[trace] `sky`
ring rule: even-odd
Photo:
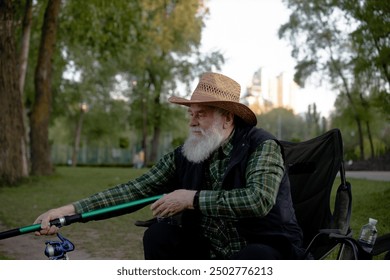
[[[241,95],[250,82],[255,71],[262,67],[266,67],[277,75],[284,71],[293,75],[296,62],[290,55],[291,51],[287,41],[278,38],[278,30],[280,26],[288,21],[290,13],[281,0],[208,0],[207,4],[210,13],[205,22],[206,26],[203,31],[201,51],[208,52],[218,50],[223,53],[226,60],[220,72],[236,80],[242,86]],[[321,115],[327,117],[332,109],[336,95],[325,88],[321,88],[315,85],[315,80],[312,84],[307,84],[304,89],[300,90],[295,102],[295,109],[296,113],[306,112],[308,105],[315,102]]]

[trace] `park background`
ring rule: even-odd
[[[172,0],[136,1],[68,1],[52,0],[15,2],[6,0],[0,10],[0,80],[0,168],[1,196],[0,219],[7,226],[16,226],[17,221],[28,222],[43,210],[118,183],[114,178],[105,182],[92,180],[97,173],[110,179],[111,166],[128,175],[112,177],[125,181],[144,170],[130,167],[149,167],[164,153],[181,144],[187,135],[187,119],[185,109],[169,104],[166,99],[172,95],[189,97],[200,74],[206,71],[221,72],[237,79],[241,83],[243,100],[256,111],[259,124],[283,140],[302,141],[312,138],[332,128],[340,128],[343,137],[346,167],[351,170],[389,170],[390,155],[389,90],[390,81],[389,66],[389,5],[384,1],[298,1],[244,0],[178,1]],[[384,204],[378,211],[389,209],[388,183],[370,200],[372,206]],[[289,87],[294,87],[292,102],[279,101],[287,92],[278,90],[283,80],[279,77],[291,77]],[[362,219],[356,221],[356,229],[369,217],[363,212]],[[43,201],[30,202],[34,193],[39,194]],[[388,230],[388,216],[382,219]],[[271,79],[264,74],[271,68]],[[371,192],[363,187],[363,196]],[[62,177],[62,182],[51,181]],[[19,208],[28,214],[17,212]]]

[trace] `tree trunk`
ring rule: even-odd
[[[374,158],[375,156],[375,151],[374,146],[373,139],[371,131],[370,124],[367,120],[366,122],[366,128],[369,141],[370,150],[371,154],[371,158]]]
[[[25,15],[24,13],[22,32],[22,41],[20,53],[19,64],[19,88],[22,102],[21,107],[22,105],[23,119],[25,125],[26,123],[27,115],[23,103],[23,96],[25,80],[27,69],[28,61],[28,57],[30,42],[32,22],[32,0],[26,0]],[[27,177],[29,174],[28,149],[27,150],[28,144],[28,134],[25,129],[24,133],[25,137],[21,143],[22,147],[22,152],[23,152],[22,156],[23,164],[22,163],[23,171],[23,175]]]
[[[1,115],[0,120],[0,182],[3,184],[16,184],[23,176],[22,143],[24,139],[24,129],[21,97],[18,84],[18,77],[16,47],[14,36],[14,8],[11,0],[0,1],[0,101],[0,111]]]
[[[26,0],[25,15],[24,13],[22,32],[22,40],[20,53],[19,66],[19,85],[21,94],[23,95],[26,74],[28,62],[28,57],[30,42],[32,22],[32,0]]]
[[[156,124],[154,127],[154,131],[153,135],[152,144],[151,150],[150,161],[155,163],[157,161],[158,155],[158,151],[160,140],[161,131],[161,127],[160,124]]]
[[[153,162],[157,162],[159,144],[160,142],[162,116],[161,109],[161,104],[160,99],[162,88],[162,84],[160,80],[159,82],[157,78],[152,75],[150,75],[152,79],[152,83],[154,84],[154,101],[153,99],[154,104],[154,108],[153,137],[151,145],[150,161]]]
[[[30,118],[30,129],[31,153],[32,173],[36,175],[47,175],[51,174],[53,170],[50,157],[50,147],[48,135],[49,123],[51,110],[52,94],[51,88],[52,60],[54,55],[57,29],[57,24],[61,0],[49,0],[45,13],[44,21],[42,29],[42,34],[37,64],[35,72],[35,98]]]
[[[148,163],[149,153],[147,145],[148,129],[148,110],[147,97],[142,97],[142,125],[143,123],[142,130],[142,136],[141,149],[143,150],[144,154],[145,164],[147,165]]]
[[[363,133],[362,124],[360,118],[357,116],[355,116],[355,120],[357,125],[358,131],[359,146],[360,154],[359,158],[360,160],[364,160],[365,159],[364,142]]]
[[[81,135],[83,122],[84,116],[84,112],[82,108],[81,107],[80,112],[79,119],[76,128],[75,137],[73,150],[72,157],[72,165],[73,167],[77,166],[78,160],[78,156],[79,152]]]
[[[350,107],[351,107],[358,130],[359,145],[360,153],[360,159],[364,159],[365,158],[364,151],[364,143],[362,125],[362,121],[355,104],[354,100],[352,96],[352,91],[351,93],[350,88],[348,85],[347,79],[344,75],[341,69],[335,59],[331,55],[331,59],[332,65],[334,69],[338,74],[342,81],[342,85],[346,94]]]

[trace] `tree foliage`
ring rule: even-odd
[[[356,135],[358,140],[360,158],[365,158],[365,145],[367,140],[371,151],[370,156],[375,156],[374,138],[378,136],[378,131],[373,131],[371,125],[379,109],[385,118],[389,119],[389,81],[388,77],[389,65],[389,40],[390,24],[388,10],[390,6],[382,1],[368,0],[360,1],[326,0],[307,1],[291,0],[284,0],[292,12],[289,21],[279,29],[279,36],[289,40],[293,48],[292,54],[297,61],[295,79],[302,86],[309,77],[332,84],[334,90],[340,92],[338,101],[343,100],[344,108],[339,105],[338,110],[347,110],[357,129]]]
[[[97,1],[78,3],[71,2],[64,7],[63,14],[64,21],[62,25],[63,37],[67,60],[71,62],[71,68],[82,74],[79,84],[89,84],[88,88],[93,94],[83,92],[81,96],[89,103],[94,103],[99,92],[102,99],[111,98],[113,93],[117,93],[120,97],[129,101],[132,127],[142,136],[142,148],[149,153],[152,161],[156,159],[162,130],[168,121],[162,121],[169,117],[170,106],[165,105],[166,96],[178,92],[178,84],[189,85],[198,72],[208,70],[214,65],[218,65],[224,60],[218,52],[202,58],[197,51],[199,47],[204,16],[207,11],[200,5],[202,1],[127,1],[115,2]],[[79,19],[74,21],[67,20],[72,17]],[[72,32],[71,38],[65,35]],[[152,147],[148,148],[151,140]]]
[[[40,168],[33,168],[37,174],[51,170],[50,164],[49,143],[58,141],[58,135],[52,132],[50,142],[45,132],[37,133],[43,127],[35,124],[36,109],[38,104],[45,105],[45,112],[39,116],[45,116],[44,127],[55,124],[56,128],[61,127],[70,132],[62,134],[71,142],[80,114],[79,104],[87,103],[90,111],[84,116],[83,133],[89,144],[98,141],[105,142],[119,142],[117,138],[121,139],[139,134],[143,135],[141,140],[143,148],[152,154],[151,160],[155,160],[162,130],[172,123],[169,119],[180,114],[183,121],[183,113],[166,104],[167,95],[179,94],[178,88],[189,86],[198,73],[219,66],[223,61],[222,55],[217,52],[202,57],[198,51],[206,8],[201,1],[194,0],[188,1],[103,1],[99,0],[83,1],[64,1],[59,14],[56,48],[52,55],[43,56],[36,51],[39,47],[38,43],[47,30],[39,28],[44,24],[43,12],[47,5],[55,1],[34,2],[31,42],[31,49],[25,89],[26,109],[30,114],[31,124],[32,161],[41,160]],[[41,95],[34,85],[34,67],[39,64],[39,57],[45,57],[53,63],[48,73],[52,75],[49,93]],[[183,130],[174,127],[173,133],[183,134]],[[39,134],[43,137],[39,142],[35,140]],[[47,96],[46,102],[42,102],[41,96]],[[116,116],[121,116],[121,122]],[[154,147],[149,147],[150,141]],[[62,121],[53,121],[57,118]]]
[[[164,0],[105,1],[101,0],[81,1],[66,1],[54,0],[34,1],[28,0],[24,3],[17,1],[2,1],[2,15],[9,17],[1,22],[7,25],[0,30],[9,32],[2,42],[13,47],[0,54],[7,54],[7,59],[2,57],[2,65],[20,66],[20,75],[9,67],[7,73],[2,67],[2,79],[9,81],[2,93],[7,97],[1,102],[8,108],[16,108],[12,114],[8,114],[13,121],[4,118],[1,126],[9,142],[17,143],[23,136],[23,113],[21,119],[16,115],[24,110],[29,117],[30,145],[33,174],[51,174],[50,145],[62,135],[71,143],[76,125],[84,121],[84,142],[117,142],[121,147],[128,146],[126,138],[144,132],[142,141],[145,149],[152,139],[153,147],[148,149],[155,158],[161,132],[173,117],[183,123],[183,110],[169,106],[166,102],[167,95],[179,94],[178,88],[189,86],[198,73],[219,66],[223,61],[222,55],[218,52],[203,56],[198,52],[204,16],[208,13],[203,1],[193,0],[188,1]],[[13,171],[0,168],[11,177],[20,171],[18,160],[13,160]],[[80,103],[87,103],[90,111],[80,119]],[[12,94],[13,85],[17,85],[20,76],[19,88],[24,95]],[[12,137],[7,127],[21,127]],[[173,128],[173,133],[182,134],[181,126]],[[62,133],[48,133],[51,126]],[[18,155],[23,148],[21,144],[15,151]],[[21,100],[17,101],[23,95],[25,107]],[[20,41],[20,47],[14,46]],[[8,145],[1,145],[6,150]],[[22,121],[17,125],[16,120]]]
[[[303,118],[294,114],[291,110],[286,109],[282,108],[276,108],[264,114],[258,115],[258,123],[261,127],[265,129],[274,135],[279,139],[298,142],[311,138],[313,136],[308,134],[308,132],[305,127],[305,122]]]

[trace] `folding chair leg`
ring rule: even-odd
[[[340,250],[337,259],[340,260],[356,260],[357,258],[357,254],[353,247],[349,246],[345,244],[341,244]]]

